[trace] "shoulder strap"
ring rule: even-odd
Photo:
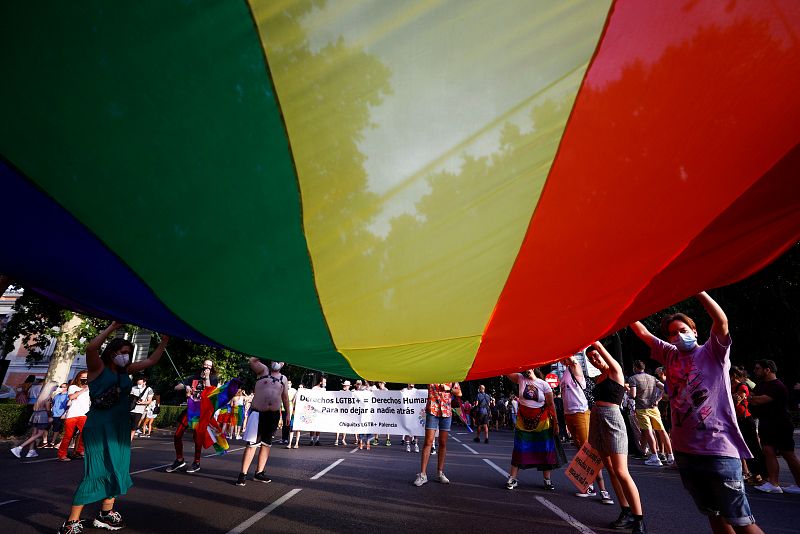
[[[580,384],[580,383],[575,377],[570,366],[567,366],[567,368],[571,377],[573,382],[585,393],[586,388]],[[584,376],[584,380],[586,384],[586,380]]]

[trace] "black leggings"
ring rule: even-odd
[[[753,456],[753,459],[746,459],[747,466],[753,475],[759,475],[766,478],[767,474],[764,459],[763,452],[760,445],[756,428],[755,418],[751,417],[738,417],[737,422],[744,439]]]

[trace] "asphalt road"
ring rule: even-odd
[[[541,487],[541,474],[535,471],[520,471],[520,486],[511,492],[504,487],[512,446],[512,432],[493,433],[490,445],[476,443],[456,429],[450,438],[445,471],[452,483],[446,486],[434,481],[435,456],[428,468],[430,483],[417,489],[411,483],[419,467],[419,455],[405,452],[396,436],[391,447],[381,445],[368,452],[333,446],[333,435],[323,434],[320,447],[309,447],[304,433],[299,450],[287,450],[275,444],[267,468],[270,485],[250,480],[244,488],[233,485],[241,460],[241,442],[232,441],[230,454],[203,458],[199,473],[164,473],[164,469],[175,457],[170,433],[162,431],[152,438],[135,440],[131,468],[135,486],[118,501],[117,510],[123,514],[129,532],[207,533],[252,532],[401,532],[429,530],[454,531],[461,533],[506,531],[522,528],[528,532],[559,534],[617,532],[606,527],[618,515],[619,507],[603,505],[598,500],[577,498],[562,469],[554,472],[555,493]],[[83,475],[83,462],[56,463],[54,450],[43,450],[37,460],[19,460],[11,455],[7,444],[0,449],[0,527],[12,533],[55,532],[68,513],[74,489]],[[641,461],[631,460],[631,471],[642,495],[649,532],[682,534],[709,531],[705,518],[696,512],[690,497],[683,489],[676,471],[643,466]],[[766,495],[747,488],[755,518],[767,533],[798,532],[800,523],[800,495]],[[83,518],[95,515],[98,505],[88,505]],[[783,463],[782,482],[790,483],[789,471]],[[194,448],[187,438],[185,448],[188,453]],[[568,458],[574,454],[574,448],[567,447]]]

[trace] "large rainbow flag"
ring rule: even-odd
[[[488,377],[553,360],[698,291],[736,281],[765,266],[800,238],[800,2],[639,1],[483,0],[334,1],[264,0],[212,2],[31,2],[4,2],[0,10],[0,154],[0,195],[5,210],[0,272],[79,311],[126,321],[178,336],[351,377],[422,383]]]

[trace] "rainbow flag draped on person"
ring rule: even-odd
[[[203,390],[199,401],[191,398],[187,401],[187,415],[190,428],[204,436],[203,448],[213,447],[218,454],[224,454],[230,446],[220,428],[219,424],[213,416],[216,411],[227,404],[239,389],[239,379],[233,379],[215,388],[207,388]]]
[[[231,420],[234,421],[234,425],[240,427],[244,425],[244,413],[245,413],[243,405],[235,405],[231,407]]]

